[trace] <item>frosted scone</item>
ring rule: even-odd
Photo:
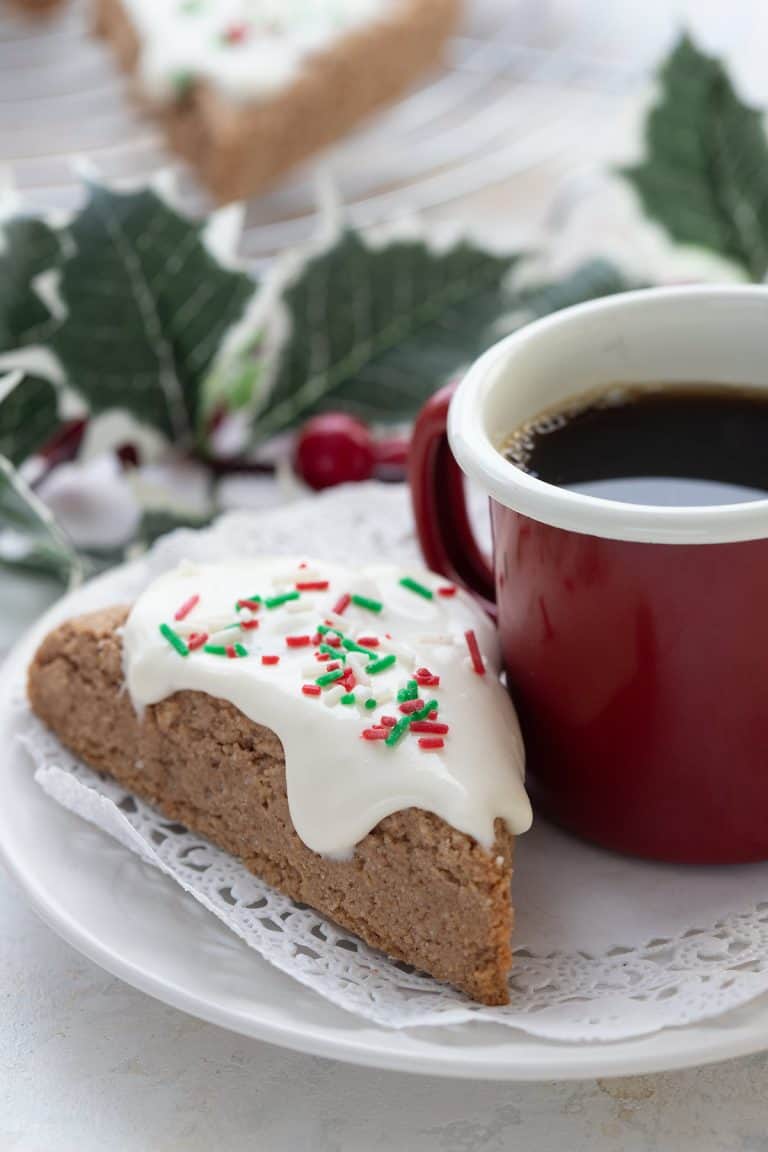
[[[280,558],[229,564],[184,564],[154,582],[131,608],[111,608],[66,622],[45,638],[29,671],[29,697],[34,710],[79,758],[242,860],[249,869],[292,898],[310,905],[393,957],[449,982],[485,1004],[506,1004],[512,920],[510,889],[513,838],[530,825],[531,812],[523,784],[523,749],[514,708],[498,679],[499,657],[494,629],[470,598],[433,574],[379,566],[360,569]]]
[[[195,166],[220,201],[244,198],[275,181],[277,177],[345,133],[375,109],[394,100],[424,72],[436,65],[460,15],[461,0],[93,0],[96,30],[110,41],[122,65],[134,74],[139,96],[163,116],[172,145]]]

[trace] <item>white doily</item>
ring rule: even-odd
[[[626,860],[575,841],[542,822],[518,842],[514,890],[517,913],[515,966],[510,982],[511,1004],[503,1008],[482,1008],[451,989],[387,959],[304,906],[297,906],[252,876],[237,861],[78,763],[34,718],[25,713],[21,735],[37,766],[36,779],[53,798],[97,825],[170,876],[270,962],[336,1004],[378,1024],[395,1027],[462,1023],[473,1019],[498,1022],[540,1036],[567,1041],[620,1039],[711,1018],[768,991],[768,864],[726,868],[691,869]],[[418,558],[407,495],[401,488],[370,484],[343,489],[261,515],[232,514],[202,533],[180,531],[160,542],[139,570],[112,579],[110,593],[131,600],[142,583],[183,557],[285,551],[362,563],[382,555],[406,564]],[[98,607],[105,592],[90,597]]]

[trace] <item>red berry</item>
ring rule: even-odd
[[[300,433],[296,444],[295,465],[298,472],[310,487],[317,490],[348,482],[357,482],[369,479],[373,474],[375,462],[375,447],[369,430],[364,423],[347,414],[338,412],[319,415],[306,423]]]

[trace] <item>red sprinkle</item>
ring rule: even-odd
[[[382,716],[380,720],[381,725],[387,728],[391,728],[395,726],[397,722],[397,718],[390,716]]]
[[[400,711],[407,716],[424,708],[424,701],[420,699],[416,699],[414,700],[406,701],[400,704]]]
[[[452,585],[445,585],[447,586],[442,586],[437,589],[438,595],[445,597],[451,597],[455,595],[457,590],[456,586]]]
[[[351,594],[345,592],[339,599],[333,608],[333,612],[338,615],[343,614],[351,602]]]
[[[433,709],[428,715],[428,720],[433,721],[437,720],[438,714],[437,709]]]
[[[259,620],[254,619],[252,620],[243,620],[239,622],[239,625],[242,630],[253,630],[258,629],[259,625]]]
[[[374,728],[364,729],[362,733],[362,738],[370,741],[377,740],[383,740],[387,738],[388,734],[387,728],[381,727],[376,727]]]
[[[322,641],[322,637],[319,633],[315,633],[312,638],[312,645],[319,645]]]
[[[286,645],[290,648],[299,648],[309,646],[311,643],[311,637],[308,635],[302,635],[298,636],[286,636]]]
[[[300,562],[298,566],[300,570],[305,570],[308,566],[307,562]]]
[[[238,653],[233,645],[226,645],[226,654],[229,659],[238,659]]]
[[[427,720],[413,721],[410,726],[410,730],[416,732],[420,732],[436,734],[447,734],[449,730],[449,725],[441,722],[439,723]]]
[[[423,750],[427,751],[443,749],[444,743],[443,738],[439,737],[423,737],[418,740],[419,747]]]
[[[177,621],[181,621],[185,619],[187,615],[191,612],[198,603],[200,599],[200,595],[194,594],[178,608],[173,618]]]
[[[339,679],[339,683],[344,686],[347,692],[351,692],[357,683],[353,668],[348,668],[345,673],[344,676]]]
[[[414,678],[420,686],[438,687],[440,683],[440,677],[435,675],[427,668],[419,668],[414,674]]]
[[[332,633],[328,633],[325,637],[325,642],[329,647],[337,648],[341,646],[341,642],[340,637]]]
[[[326,668],[326,672],[336,671],[343,665],[338,661],[334,661],[327,664]]]
[[[244,42],[247,38],[249,34],[249,28],[247,23],[243,22],[230,25],[225,31],[223,35],[225,41],[230,44],[238,44]]]
[[[325,662],[330,660],[330,655],[327,653],[316,652],[315,655],[316,660],[320,662]]]
[[[202,647],[208,641],[208,633],[202,632],[200,633],[192,633],[187,639],[187,646],[190,651],[194,651]]]
[[[321,695],[321,687],[313,684],[304,684],[302,687],[302,693],[307,696],[315,697]]]
[[[325,580],[319,580],[315,581],[311,581],[297,582],[295,586],[297,591],[324,591],[328,589],[329,585],[329,581]]]
[[[262,655],[261,660],[262,664],[267,666],[278,665],[280,658],[278,655]]]
[[[258,612],[260,609],[260,602],[246,598],[242,598],[237,601],[237,607],[241,609],[244,608],[251,610],[249,611]]]
[[[380,641],[378,637],[374,636],[363,636],[358,638],[357,643],[362,646],[370,648],[375,648],[380,645]]]
[[[478,642],[474,630],[468,630],[465,634],[465,638],[475,673],[479,675],[484,675],[486,670],[479,648]]]

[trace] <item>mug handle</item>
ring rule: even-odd
[[[409,456],[409,477],[414,515],[421,549],[428,567],[469,590],[492,617],[496,616],[494,577],[491,563],[476,541],[467,510],[463,475],[451,451],[446,432],[448,408],[459,381],[454,381],[435,393],[420,412],[414,428]]]

